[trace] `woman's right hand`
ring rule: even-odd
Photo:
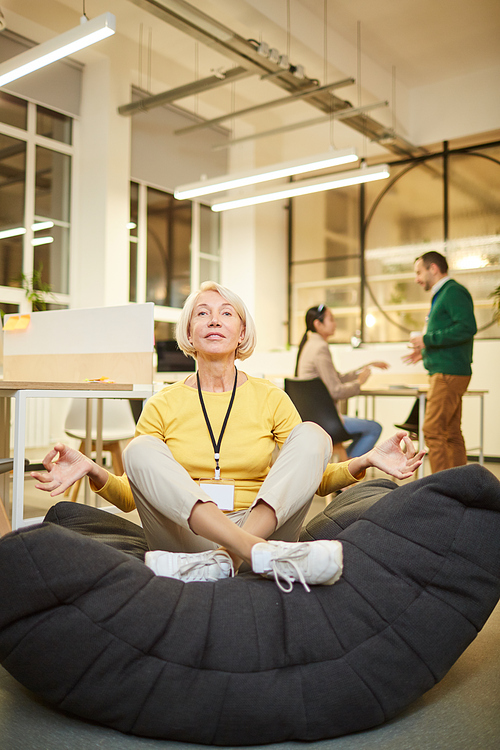
[[[362,369],[359,373],[357,379],[360,385],[362,385],[367,381],[371,374],[371,372],[370,367],[367,366]]]
[[[77,481],[87,475],[91,477],[97,488],[103,487],[107,479],[107,472],[89,458],[78,451],[61,443],[56,443],[54,447],[45,457],[42,462],[47,472],[32,471],[30,475],[40,483],[34,486],[41,490],[49,492],[52,497],[62,494],[65,490]]]

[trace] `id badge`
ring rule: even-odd
[[[228,511],[234,510],[234,496],[235,484],[234,480],[226,479],[217,480],[212,478],[210,479],[199,479],[199,485],[211,498],[221,510]]]

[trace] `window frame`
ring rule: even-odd
[[[57,110],[15,95],[16,98],[26,102],[27,106],[27,115],[26,130],[0,122],[0,132],[5,135],[26,142],[25,195],[23,224],[26,231],[23,237],[23,251],[22,272],[27,279],[33,277],[35,248],[32,242],[35,236],[31,225],[48,217],[38,217],[35,213],[36,169],[36,148],[40,147],[69,156],[71,160],[70,195],[69,211],[71,216],[69,222],[50,219],[56,225],[69,229],[68,246],[68,293],[54,291],[46,294],[40,293],[46,303],[66,307],[70,306],[71,282],[70,273],[74,226],[73,218],[75,214],[75,187],[76,145],[78,128],[76,118],[72,117],[72,143],[68,144],[37,134],[37,111],[38,105],[45,110],[57,112]],[[21,313],[30,313],[33,307],[22,287],[0,285],[0,303],[17,304]]]
[[[305,311],[298,307],[301,290],[317,291],[317,302],[324,302],[329,291],[346,287],[356,287],[360,290],[358,303],[345,307],[334,307],[334,314],[356,320],[352,327],[354,337],[361,342],[367,342],[366,329],[366,315],[371,312],[378,311],[389,316],[392,326],[402,328],[391,318],[391,313],[401,310],[428,310],[428,302],[405,303],[401,305],[380,304],[370,296],[370,282],[389,280],[413,281],[414,275],[411,271],[372,277],[366,273],[366,262],[371,251],[366,249],[366,239],[370,224],[380,202],[397,180],[422,163],[441,158],[445,164],[442,177],[442,186],[445,196],[441,213],[443,230],[442,239],[427,244],[404,245],[405,252],[412,246],[416,256],[427,250],[434,249],[444,253],[468,238],[457,240],[448,236],[449,218],[448,194],[450,177],[447,167],[448,158],[461,154],[473,156],[482,156],[494,162],[500,167],[500,160],[484,153],[488,149],[499,148],[500,140],[451,147],[446,141],[424,156],[391,161],[392,166],[401,168],[397,175],[380,184],[379,192],[372,200],[370,206],[366,206],[365,185],[353,186],[347,190],[358,191],[359,247],[358,257],[359,261],[359,273],[333,278],[317,278],[310,281],[300,281],[293,277],[300,265],[327,262],[327,256],[305,258],[294,252],[294,244],[298,240],[294,227],[294,205],[300,198],[290,200],[289,262],[288,266],[289,308],[288,345],[296,344],[298,319],[302,330]],[[454,269],[452,273],[459,281],[463,279],[467,284],[467,275],[489,272],[483,268],[466,270]],[[499,339],[498,327],[490,323],[481,327],[480,332],[492,328],[490,339]],[[484,309],[489,306],[487,299],[474,299],[476,309]],[[407,333],[401,333],[401,337],[393,341],[403,341],[407,339]],[[325,242],[329,233],[325,224],[323,233]],[[382,339],[369,339],[369,343],[380,343]],[[490,273],[498,273],[498,266],[493,266]],[[388,247],[392,252],[399,248]],[[491,305],[493,319],[493,302]]]
[[[136,285],[136,303],[146,303],[147,281],[147,192],[149,187],[171,196],[174,194],[164,188],[139,179],[134,178],[129,182],[138,185],[137,198],[138,203],[137,210],[137,235],[129,234],[129,241],[137,246],[136,262],[137,266]],[[221,255],[217,255],[201,252],[201,204],[194,200],[191,204],[190,275],[190,285],[191,291],[200,287],[200,264],[203,259],[208,259],[221,265]],[[177,323],[182,308],[154,304],[154,322]]]

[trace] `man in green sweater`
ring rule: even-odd
[[[468,387],[471,377],[471,367],[474,335],[477,331],[472,298],[468,290],[447,275],[448,265],[445,257],[438,252],[430,251],[417,258],[414,266],[416,283],[432,294],[431,310],[426,320],[426,326],[422,334],[411,337],[412,352],[402,359],[409,365],[422,360],[430,376],[429,388],[423,430],[427,446],[432,473],[467,463],[465,444],[461,430],[462,398]]]

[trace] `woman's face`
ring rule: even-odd
[[[323,317],[323,321],[317,320],[314,322],[316,330],[325,340],[330,337],[334,335],[336,328],[336,324],[335,319],[330,309],[327,307]]]
[[[235,352],[244,337],[245,330],[243,322],[230,302],[225,299],[216,291],[206,291],[199,294],[191,319],[188,338],[198,355],[204,355],[210,358],[220,358]]]

